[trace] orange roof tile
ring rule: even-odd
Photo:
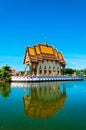
[[[29,54],[31,55],[35,55],[34,50],[33,48],[29,48]]]
[[[44,53],[50,54],[54,54],[52,47],[49,46],[48,48],[46,45],[40,45],[41,52]]]
[[[36,53],[39,54],[40,54],[40,51],[37,45],[35,48],[36,49]]]
[[[61,61],[63,58],[63,57],[61,53],[62,52],[58,52],[59,58]]]

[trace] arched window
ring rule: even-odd
[[[51,67],[49,65],[49,70],[51,70]]]
[[[40,64],[39,70],[39,74],[42,74],[42,69]]]
[[[40,74],[42,74],[42,70],[40,68],[39,73]]]
[[[51,74],[51,70],[49,70],[49,76]]]
[[[55,66],[53,66],[53,70],[55,70]]]
[[[49,72],[48,70],[50,76],[51,74],[51,66],[49,66]]]
[[[55,65],[53,68],[53,72],[57,71],[55,69]]]
[[[42,69],[40,64],[39,70],[40,69]]]
[[[44,70],[46,70],[46,66],[45,65]]]
[[[44,70],[44,75],[47,73],[47,69],[45,65]]]
[[[57,76],[59,74],[59,70],[57,70]]]

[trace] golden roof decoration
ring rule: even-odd
[[[44,45],[40,45],[41,52],[44,53],[50,54],[54,54],[53,49],[51,46]]]
[[[26,48],[26,52],[27,52],[30,59],[30,62],[37,62],[45,60],[52,61],[57,61],[63,65],[66,65],[66,63],[63,56],[62,52],[58,52],[56,49],[51,46],[49,46],[46,44],[39,44],[37,45],[32,47],[28,47]],[[25,52],[24,63],[25,63],[26,54]]]
[[[40,51],[38,46],[36,46],[35,49],[36,49],[36,53],[39,54],[40,54]]]
[[[35,55],[34,50],[33,48],[29,48],[29,54],[31,55]]]

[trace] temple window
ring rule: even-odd
[[[55,70],[55,66],[54,65],[53,70]]]
[[[40,64],[39,70],[40,69],[42,69]]]
[[[57,74],[59,74],[59,71],[57,69]]]
[[[39,73],[40,74],[42,74],[42,70],[40,68]]]
[[[53,68],[53,72],[55,72],[55,65]]]
[[[44,74],[48,73],[47,72],[47,70],[44,70]]]
[[[51,66],[49,66],[49,72],[48,70],[50,76],[51,72]]]
[[[42,74],[42,69],[40,64],[39,70],[39,74]]]
[[[46,65],[44,68],[45,71],[46,67]]]
[[[51,70],[51,67],[49,65],[49,70]]]
[[[49,76],[51,74],[51,70],[49,70]]]
[[[45,65],[44,70],[44,74],[48,73],[47,72],[47,69]]]

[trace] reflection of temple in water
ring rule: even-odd
[[[24,88],[24,95],[23,100],[24,104],[25,114],[27,116],[29,116],[37,118],[47,118],[52,116],[56,113],[61,109],[64,107],[64,103],[66,98],[66,88],[64,85],[62,88],[58,85],[60,84],[55,84],[57,85],[55,86],[52,85],[56,85],[54,84],[47,84],[50,85],[46,87],[44,83],[42,83],[38,86],[33,86],[35,84],[31,84],[33,85],[30,88]],[[29,92],[28,90],[29,89]]]

